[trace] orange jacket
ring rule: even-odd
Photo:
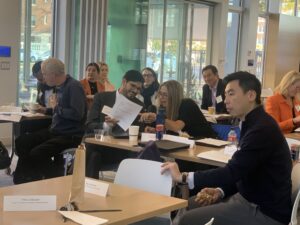
[[[91,91],[89,83],[87,79],[86,78],[80,81],[80,82],[82,85],[84,89],[84,91],[86,95],[86,96],[91,95]],[[97,91],[99,92],[103,92],[105,89],[104,85],[100,84],[102,83],[97,82]],[[89,99],[87,98],[88,109],[90,109],[93,101],[93,99]]]
[[[271,96],[266,99],[265,108],[266,112],[270,114],[277,122],[278,123],[280,128],[283,133],[291,133],[295,127],[292,120],[293,119],[293,115],[291,106],[290,106],[282,95],[278,93],[272,96]],[[299,101],[294,99],[294,107],[295,115],[298,116],[300,115],[300,103]]]

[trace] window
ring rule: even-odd
[[[267,10],[268,4],[267,6],[268,0],[259,0],[259,8],[260,12],[267,12]]]
[[[235,6],[239,6],[237,7],[241,6],[241,0],[229,0],[229,5]]]
[[[19,85],[19,103],[22,103],[31,101],[35,101],[36,97],[36,79],[31,76],[32,72],[31,69],[34,63],[39,60],[44,60],[51,56],[51,42],[52,38],[51,29],[52,22],[51,20],[53,12],[53,0],[45,1],[41,1],[25,0],[22,1],[21,18],[21,35],[20,50]],[[42,22],[46,17],[47,22],[46,24]],[[26,10],[29,8],[28,12]]]
[[[32,15],[31,18],[31,25],[33,28],[36,24],[36,16]]]
[[[256,74],[258,79],[262,82],[262,78],[264,69],[264,62],[265,48],[266,30],[266,18],[262,17],[259,17],[258,19],[257,30],[256,49]]]
[[[47,20],[48,22],[47,17],[47,15],[45,15],[44,18],[43,23],[44,21],[44,25],[47,25]]]
[[[110,66],[110,74],[115,75],[110,77],[114,83],[120,83],[122,74],[128,69],[135,69],[140,70],[145,67],[151,67],[157,72],[159,81],[162,82],[172,79],[178,80],[183,85],[186,97],[191,97],[198,101],[201,97],[201,88],[203,84],[201,70],[210,60],[209,55],[211,48],[212,17],[213,7],[203,3],[195,3],[195,1],[169,0],[128,0],[124,1],[116,0],[108,0],[108,12],[107,41],[106,56],[107,62]],[[123,38],[125,36],[127,41],[125,46]]]
[[[295,15],[295,11],[296,3],[297,0],[282,0],[281,3],[281,13],[284,14],[293,16]]]
[[[235,71],[237,67],[238,61],[237,63],[238,53],[239,36],[240,20],[240,13],[234,12],[229,12],[228,14],[227,27],[225,57],[225,63],[224,70],[225,74],[223,75],[226,75]]]

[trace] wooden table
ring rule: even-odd
[[[202,152],[214,150],[219,150],[219,148],[209,147],[205,146],[195,145],[195,147],[194,148],[171,151],[160,153],[164,156],[176,159],[179,159],[187,161],[210,165],[222,167],[226,165],[225,163],[199,158],[197,155]],[[93,138],[86,138],[85,141],[87,143],[93,144],[101,146],[105,146],[123,150],[139,152],[142,148],[138,146],[137,147],[137,143],[130,143],[128,139],[116,139],[112,137],[108,137],[110,138],[105,138],[105,140],[103,141],[98,141]]]
[[[287,138],[290,138],[298,140],[300,140],[300,133],[298,132],[293,132],[295,133],[290,133],[283,135]]]
[[[110,184],[109,192],[109,196],[105,197],[101,197],[87,193],[85,193],[85,201],[81,207],[81,209],[122,209],[122,211],[116,212],[110,212],[90,213],[90,215],[101,217],[109,220],[108,224],[115,225],[127,224],[135,222],[188,206],[187,205],[187,201],[180,199],[161,195],[127,187],[115,184]],[[76,224],[69,220],[65,223],[63,222],[60,214],[56,211],[30,212],[3,212],[3,195],[57,195],[57,208],[59,208],[67,203],[71,184],[71,176],[66,177],[62,177],[23,184],[2,188],[0,188],[0,225],[61,225]]]

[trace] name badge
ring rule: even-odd
[[[56,196],[52,195],[15,195],[13,196],[4,196],[3,206],[3,210],[6,211],[55,211],[56,209]]]
[[[216,97],[216,101],[217,103],[221,103],[223,100],[221,95],[220,95]]]
[[[91,179],[86,178],[85,181],[85,192],[93,194],[104,197],[106,197],[108,192],[109,185],[110,184],[99,181]]]
[[[300,105],[295,105],[295,108],[298,113],[300,110]]]

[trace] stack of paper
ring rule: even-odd
[[[231,159],[231,155],[226,154],[224,153],[224,149],[220,150],[214,150],[203,152],[198,154],[197,157],[210,160],[225,163],[229,163],[227,162]]]
[[[231,142],[216,139],[210,138],[206,138],[202,139],[196,140],[196,143],[208,145],[217,147],[221,147],[226,145],[230,143]]]

